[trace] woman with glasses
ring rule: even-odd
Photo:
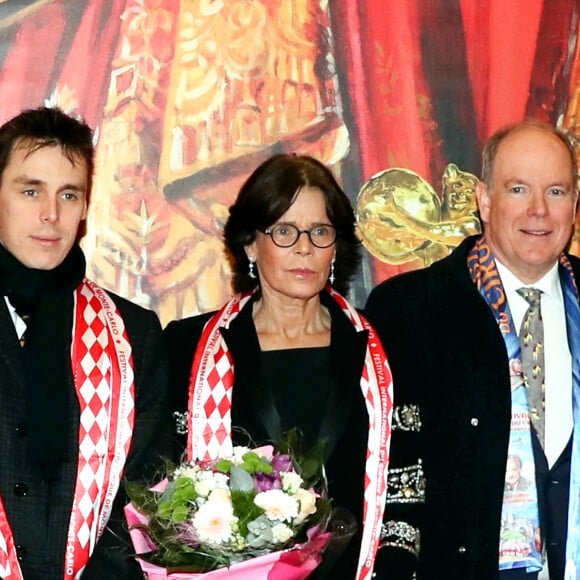
[[[344,508],[354,516],[357,531],[340,558],[330,550],[315,576],[337,579],[371,578],[373,557],[379,544],[384,500],[391,391],[390,373],[383,351],[373,329],[343,298],[360,259],[352,206],[330,171],[311,156],[275,155],[260,165],[242,186],[225,226],[225,243],[232,260],[234,296],[220,311],[170,323],[165,331],[168,344],[174,411],[190,457],[214,457],[226,451],[233,440],[234,444],[253,445],[279,439],[288,430],[298,427],[309,444],[323,439],[326,443],[325,466],[332,505]]]

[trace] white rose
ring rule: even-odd
[[[281,523],[273,526],[271,531],[274,539],[275,543],[283,543],[293,537],[294,533],[292,529],[286,525]]]
[[[208,501],[231,501],[231,494],[229,490],[225,489],[218,488],[211,491],[208,497]]]
[[[299,523],[303,521],[310,515],[316,512],[316,495],[312,492],[308,490],[303,489],[299,489],[296,494],[296,498],[298,499],[300,508],[299,514],[297,522]]]
[[[194,483],[196,493],[200,496],[207,497],[212,490],[215,489],[215,479],[212,473],[204,471],[198,474],[197,479]]]
[[[298,515],[298,501],[293,497],[281,490],[274,489],[259,493],[254,497],[254,503],[263,509],[268,519],[275,521],[290,521]]]
[[[281,472],[282,486],[283,490],[287,492],[292,494],[296,494],[303,482],[303,480],[300,475],[294,472]]]
[[[214,489],[229,490],[229,476],[223,473],[218,472],[211,474],[213,475]]]

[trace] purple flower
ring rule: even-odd
[[[275,471],[278,472],[284,471],[285,472],[295,472],[290,456],[285,454],[276,454],[272,457],[271,464]]]
[[[183,524],[178,527],[178,533],[176,539],[178,542],[192,547],[193,548],[198,548],[201,544],[199,538],[196,533],[195,529],[192,525],[188,523],[189,524]]]
[[[254,481],[255,487],[258,492],[262,492],[274,489],[282,489],[282,485],[281,478],[278,473],[266,474],[261,472],[257,472],[254,477]]]

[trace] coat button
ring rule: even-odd
[[[478,418],[474,417],[473,419],[472,417],[470,422],[473,427],[477,427],[479,423],[479,422]]]
[[[24,497],[28,495],[29,491],[28,486],[24,483],[16,483],[14,487],[14,492],[17,496],[22,497]]]
[[[17,434],[22,437],[26,436],[27,434],[26,424],[24,423],[19,423],[15,429]]]
[[[27,552],[26,548],[22,545],[19,544],[15,546],[17,557],[20,561],[26,558],[27,556]]]
[[[467,550],[468,549],[464,546],[460,546],[458,549],[459,554],[466,554]]]

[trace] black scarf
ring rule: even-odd
[[[0,292],[5,295],[20,316],[27,319],[26,341],[23,349],[29,458],[39,467],[42,478],[48,480],[55,478],[59,465],[70,459],[67,455],[68,438],[77,435],[70,433],[70,403],[74,398],[69,391],[70,347],[73,318],[73,292],[84,278],[86,265],[84,256],[79,246],[75,245],[61,264],[52,270],[40,270],[26,267],[0,244]]]

